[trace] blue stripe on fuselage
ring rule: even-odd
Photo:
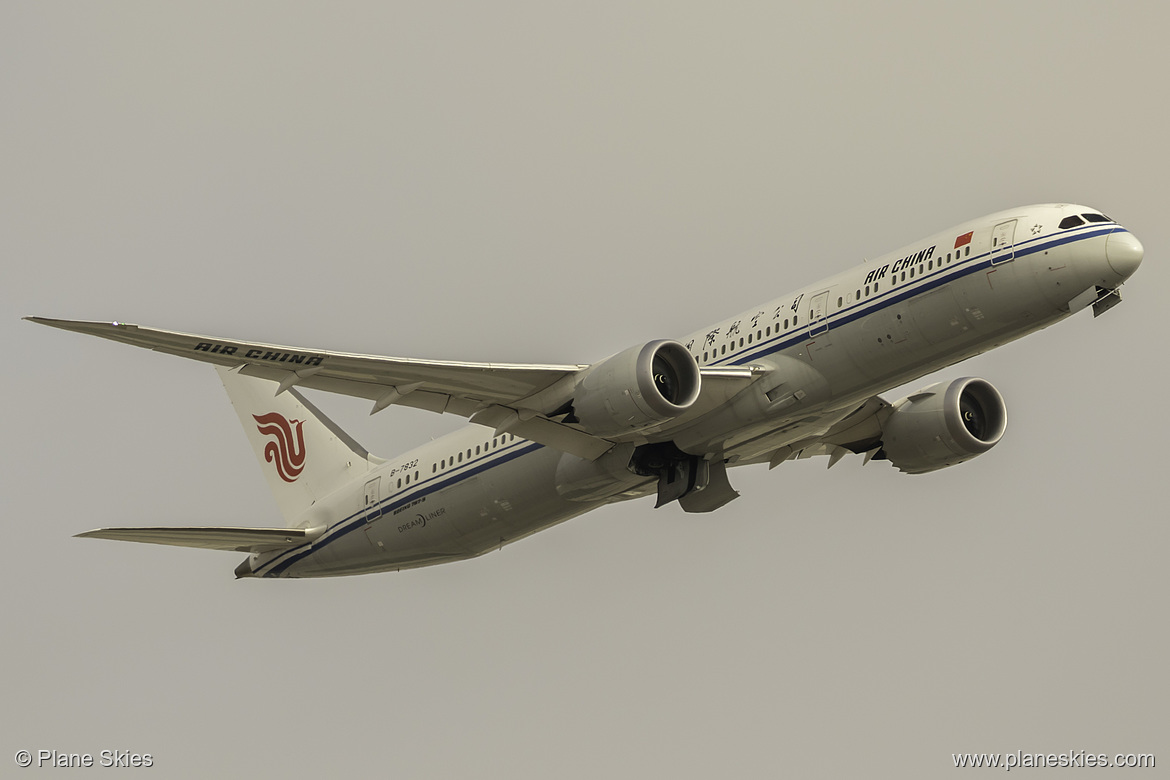
[[[946,271],[937,271],[923,282],[911,283],[842,309],[831,316],[827,315],[815,323],[816,327],[836,328],[858,320],[892,305],[906,300],[992,266],[990,252],[976,256]],[[735,356],[721,357],[719,361],[712,361],[705,365],[741,365],[809,340],[810,324],[760,343]],[[1042,236],[1014,246],[1011,263],[1022,257],[1063,245],[1116,232],[1127,232],[1121,226],[1112,224],[1104,227],[1084,229],[1080,233]]]
[[[543,447],[540,443],[521,441],[509,448],[485,455],[464,465],[459,473],[438,474],[419,482],[416,486],[382,500],[377,504],[379,518],[417,499],[431,495],[468,478],[477,475]],[[360,511],[348,516],[329,528],[323,535],[312,542],[285,551],[272,560],[264,563],[256,573],[264,577],[275,577],[313,552],[365,525],[371,508],[363,507]],[[370,475],[370,480],[379,475],[375,473]]]

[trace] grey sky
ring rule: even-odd
[[[0,678],[0,772],[19,749],[151,752],[157,777],[354,775],[375,771],[397,777],[923,777],[947,775],[955,752],[1151,752],[1170,765],[1165,475],[1167,166],[1165,8],[1155,3],[814,4],[508,3],[5,3],[0,9],[0,345],[6,358],[1,474],[7,531],[0,570],[5,670]],[[709,518],[641,501],[596,512],[475,561],[398,574],[303,582],[232,581],[238,555],[79,540],[70,535],[105,524],[279,524],[280,518],[211,368],[18,321],[24,315],[123,320],[172,329],[358,352],[471,360],[586,363],[648,338],[673,337],[970,217],[1025,203],[1068,200],[1097,206],[1137,233],[1148,252],[1120,307],[1095,320],[1084,315],[943,373],[987,377],[1008,399],[1009,431],[997,449],[967,465],[916,478],[853,457],[827,472],[824,459],[730,472],[743,497]],[[369,419],[366,403],[317,394],[313,398],[373,452],[392,455],[462,422],[395,408]]]

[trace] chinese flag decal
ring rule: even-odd
[[[973,231],[964,234],[956,238],[954,248],[957,249],[970,243],[973,235]]]

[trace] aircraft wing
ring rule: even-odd
[[[278,394],[295,385],[372,400],[371,414],[393,404],[462,416],[501,432],[507,432],[592,461],[611,448],[615,440],[599,437],[553,418],[572,397],[578,375],[589,365],[557,365],[478,363],[388,357],[281,346],[168,331],[119,322],[94,322],[28,317],[29,321],[213,364],[240,368],[240,373],[279,382]],[[709,407],[732,395],[755,378],[747,368],[703,369],[705,406]]]
[[[99,529],[75,535],[79,538],[93,538],[241,552],[260,552],[290,546],[319,535],[324,529],[221,527],[125,527]]]

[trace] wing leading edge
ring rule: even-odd
[[[463,416],[501,432],[506,432],[592,460],[612,448],[613,442],[550,419],[547,414],[569,400],[576,375],[589,366],[458,362],[377,356],[274,345],[147,328],[120,322],[94,322],[28,317],[29,321],[216,365],[240,368],[240,373],[279,382],[278,393],[297,386],[372,400],[371,415],[392,404]]]
[[[98,322],[26,317],[29,321],[220,366],[238,368],[239,373],[278,382],[277,394],[297,386],[372,400],[371,415],[392,404],[466,417],[472,422],[521,437],[592,461],[611,449],[618,439],[599,436],[556,418],[571,401],[581,374],[592,367],[588,365],[497,364],[389,357],[281,346],[155,329],[119,322]],[[668,440],[670,427],[689,422],[726,401],[761,375],[759,366],[701,367],[702,395],[691,412],[663,425],[657,432],[659,440]]]

